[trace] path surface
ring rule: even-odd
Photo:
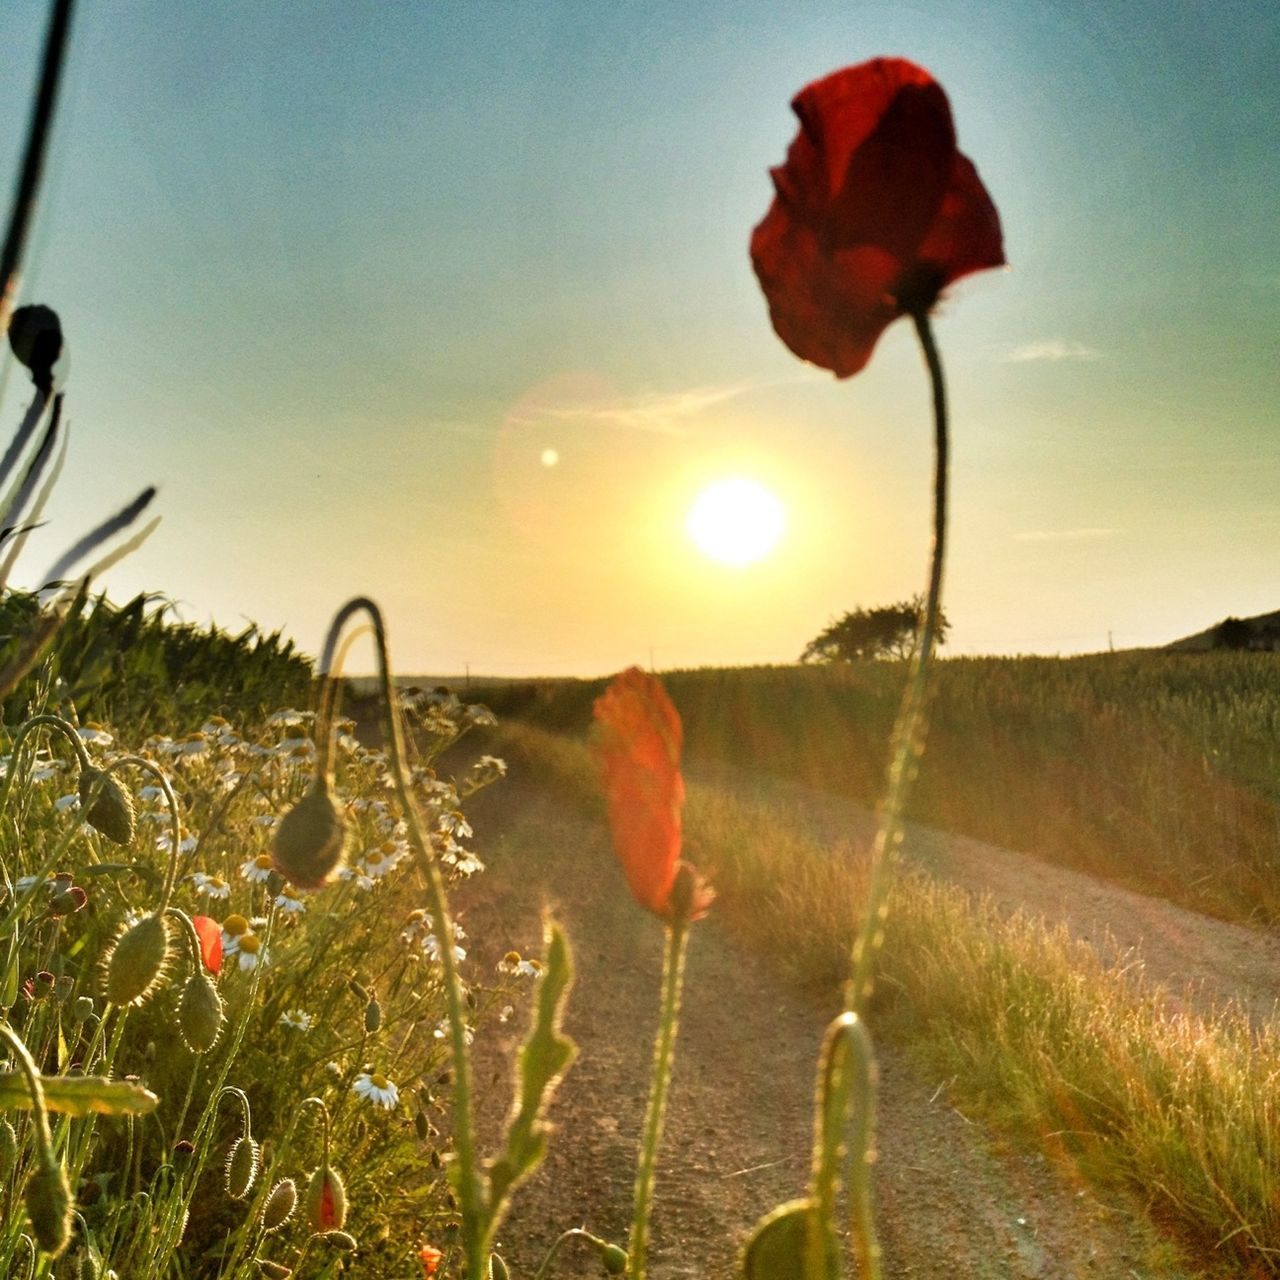
[[[470,938],[469,973],[479,983],[509,947],[537,955],[545,903],[569,927],[579,974],[565,1025],[581,1049],[551,1112],[557,1128],[548,1162],[519,1192],[501,1239],[513,1275],[532,1277],[551,1241],[567,1227],[584,1225],[606,1238],[626,1243],[636,1143],[644,1110],[661,966],[662,929],[630,901],[601,825],[513,765],[512,776],[471,801],[468,811],[489,870],[459,894],[458,905]],[[718,930],[713,917],[693,928],[675,1076],[657,1189],[651,1275],[654,1280],[713,1280],[734,1275],[734,1257],[751,1226],[766,1209],[803,1191],[807,1175],[814,1069],[822,1032],[835,1010],[800,997]],[[888,1277],[1037,1280],[1168,1278],[1190,1275],[1161,1258],[1161,1247],[1134,1206],[1101,1199],[1066,1170],[999,1146],[951,1105],[944,1082],[923,1076],[890,1047],[882,1045],[876,1206]],[[477,1079],[488,1109],[479,1117],[488,1150],[502,1122],[511,1056],[526,1018],[522,1008],[506,1024],[490,1021],[476,1043]],[[559,1280],[598,1277],[601,1269],[583,1252],[565,1252],[552,1273]],[[962,841],[955,851],[956,876],[982,859]]]

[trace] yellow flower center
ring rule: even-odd
[[[379,1073],[375,1073],[370,1075],[370,1082],[372,1086],[380,1090],[385,1090],[388,1086],[388,1081],[386,1077]]]
[[[256,954],[260,949],[261,945],[261,941],[259,937],[252,933],[246,933],[240,937],[238,943],[240,950],[249,954]]]
[[[227,883],[220,876],[212,876],[207,883],[209,888],[220,890],[227,887]]]
[[[382,854],[389,856],[395,853],[396,849],[396,844],[392,841],[386,841],[379,847]]]
[[[263,852],[256,856],[254,860],[254,864],[258,869],[265,870],[269,870],[273,864],[272,856],[268,852]]]
[[[237,936],[248,933],[248,920],[240,914],[232,914],[225,919],[222,925],[223,931],[232,936]]]
[[[506,953],[503,958],[503,964],[509,966],[517,966],[521,961],[522,957],[517,951],[511,950]]]

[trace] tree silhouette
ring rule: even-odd
[[[800,662],[849,662],[888,658],[899,659],[909,658],[914,651],[923,617],[923,597],[917,596],[911,600],[870,609],[856,609],[831,622],[822,632],[808,643],[800,657]],[[938,619],[937,638],[939,644],[944,643],[949,624],[940,610]]]

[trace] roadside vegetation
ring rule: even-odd
[[[934,671],[929,742],[907,812],[918,821],[1042,857],[1221,918],[1268,923],[1280,920],[1280,653],[1173,654],[1145,652],[1069,658],[970,658],[939,660]],[[880,800],[887,750],[906,671],[899,661],[673,672],[663,680],[686,725],[686,759],[691,763],[720,763],[777,775],[874,806]],[[575,731],[590,720],[590,707],[605,681],[516,682],[504,690],[486,690],[486,702],[501,714],[552,730]]]
[[[1107,966],[1092,948],[1036,920],[1002,914],[992,904],[920,875],[906,874],[894,889],[874,1015],[878,1032],[908,1046],[944,1077],[954,1077],[952,1097],[1073,1166],[1100,1186],[1126,1187],[1148,1203],[1152,1218],[1200,1259],[1207,1275],[1275,1274],[1280,1243],[1279,1041],[1271,1024],[1256,1028],[1233,1006],[1205,1014],[1182,1012],[1132,973]],[[785,813],[693,783],[686,808],[687,843],[718,888],[717,916],[753,947],[764,949],[797,984],[835,992],[847,973],[856,908],[865,895],[865,863],[806,838]],[[598,786],[586,746],[567,735],[509,723],[501,728],[496,749],[589,807],[599,807]]]

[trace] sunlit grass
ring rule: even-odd
[[[894,890],[874,1020],[894,1039],[909,1046],[944,1076],[955,1075],[957,1095],[1079,1168],[1101,1185],[1124,1185],[1149,1201],[1153,1216],[1208,1259],[1221,1258],[1227,1267],[1273,1270],[1280,1239],[1280,1043],[1272,1026],[1256,1029],[1233,1007],[1205,1016],[1181,1012],[1130,972],[1107,967],[1092,948],[1037,920],[1003,915],[990,903],[917,875],[906,875]],[[691,785],[686,815],[687,847],[710,871],[720,895],[716,914],[751,945],[770,953],[792,981],[833,992],[845,975],[853,922],[864,888],[863,868],[844,849],[820,847],[798,830],[791,814]],[[596,787],[591,761],[579,742],[522,725],[503,729],[503,749],[594,807]]]

